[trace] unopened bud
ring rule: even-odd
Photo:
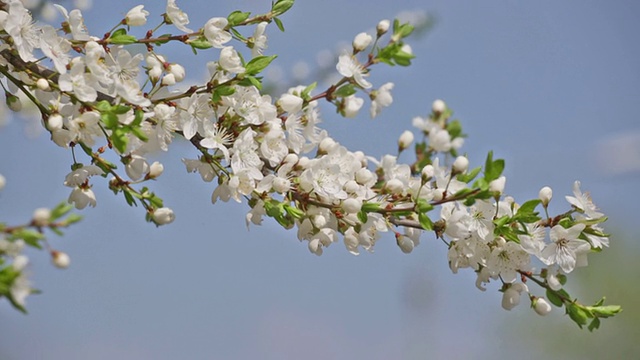
[[[172,209],[165,207],[161,207],[163,208],[159,208],[154,211],[152,217],[153,217],[153,221],[158,225],[163,225],[168,224],[174,221],[175,219],[175,215]]]
[[[431,179],[435,174],[435,168],[432,166],[434,165],[426,165],[422,170],[422,177],[424,181]]]
[[[464,173],[468,169],[469,163],[468,159],[464,156],[458,156],[454,162],[452,166],[453,172],[457,174]]]
[[[61,115],[56,113],[51,115],[47,118],[47,127],[50,131],[54,131],[61,130],[63,126],[63,119]]]
[[[357,34],[353,41],[353,48],[355,52],[359,52],[362,51],[368,47],[371,43],[373,39],[372,36],[364,32]]]
[[[404,150],[410,146],[414,139],[414,135],[411,131],[405,130],[400,136],[398,140],[398,148],[399,152],[403,151]]]
[[[342,206],[343,210],[348,214],[351,214],[356,213],[360,211],[362,207],[362,200],[354,198],[348,198],[343,201]]]
[[[386,182],[385,188],[388,193],[395,194],[401,194],[404,188],[404,185],[401,180],[395,178],[390,180]]]
[[[538,297],[533,299],[533,305],[532,303],[535,312],[539,315],[544,316],[550,313],[552,309],[551,305],[550,305],[546,299],[541,297]]]
[[[318,152],[322,154],[326,154],[330,152],[338,145],[332,138],[328,137],[327,137],[322,140],[318,146]]]
[[[12,94],[8,93],[6,93],[6,104],[8,108],[15,112],[19,112],[22,108],[22,104],[20,98]]]
[[[39,208],[35,210],[34,211],[32,221],[35,226],[45,226],[49,223],[51,216],[51,211],[47,208]]]
[[[179,82],[183,81],[186,75],[186,73],[185,69],[182,65],[175,63],[170,65],[168,69],[169,73],[173,75],[175,80],[175,82]]]
[[[500,177],[490,182],[489,186],[489,190],[492,192],[501,194],[505,191],[504,190],[506,182],[506,177],[504,176],[500,176]]]
[[[519,304],[520,300],[520,294],[517,290],[512,287],[510,287],[504,291],[502,301],[502,307],[506,310],[510,310],[517,306]]]
[[[396,237],[397,241],[397,244],[403,253],[408,254],[412,252],[415,246],[414,242],[410,239],[405,236],[400,235]]]
[[[164,169],[163,165],[160,162],[156,161],[150,165],[150,169],[147,177],[153,179],[154,179],[158,177],[162,174]]]
[[[389,29],[390,25],[390,21],[387,19],[383,19],[378,23],[376,28],[377,34],[378,37],[386,33]]]
[[[549,273],[546,278],[547,284],[551,290],[557,291],[561,289],[562,288],[562,284],[556,275],[549,272]]]
[[[51,89],[50,88],[49,81],[43,78],[41,78],[37,80],[36,84],[37,88],[43,91],[47,91]]]
[[[444,101],[440,99],[438,99],[434,101],[432,105],[432,110],[435,114],[439,114],[443,113],[446,109],[446,105]]]
[[[539,199],[541,200],[542,204],[545,208],[547,207],[552,197],[552,190],[550,187],[546,186],[540,190],[539,195]]]
[[[55,251],[51,251],[52,261],[53,265],[61,269],[67,269],[70,264],[70,257],[66,253],[59,251],[53,250]]]

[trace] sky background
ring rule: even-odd
[[[107,189],[107,179],[93,179],[99,206],[81,212],[86,218],[60,238],[50,237],[51,245],[70,254],[72,262],[68,270],[55,270],[45,252],[30,252],[32,281],[44,293],[27,298],[27,317],[0,301],[0,359],[352,359],[493,358],[515,353],[521,358],[550,358],[550,349],[515,340],[509,329],[516,329],[524,339],[540,336],[533,329],[557,328],[569,333],[580,331],[556,307],[548,319],[535,315],[524,302],[510,313],[501,309],[497,283],[482,293],[474,287],[475,274],[467,270],[453,276],[447,265],[445,246],[427,233],[411,255],[402,254],[391,235],[383,236],[373,254],[351,255],[337,242],[317,258],[296,237],[267,218],[262,227],[245,228],[246,204],[209,202],[214,184],[202,182],[197,174],[187,174],[180,159],[197,155],[187,144],[174,143],[172,155],[160,155],[166,171],[152,187],[178,215],[174,224],[157,229],[144,221],[143,209],[129,207]],[[506,161],[507,192],[521,202],[535,197],[545,184],[554,188],[553,209],[566,210],[564,195],[570,195],[573,182],[578,179],[610,220],[605,228],[622,236],[612,238],[612,246],[637,253],[638,184],[640,179],[640,130],[637,107],[640,102],[640,3],[634,1],[528,2],[502,1],[300,1],[283,18],[285,34],[270,25],[268,54],[279,54],[276,64],[285,76],[302,61],[314,68],[318,53],[352,40],[358,32],[372,30],[378,21],[408,10],[438,18],[431,32],[410,42],[416,58],[410,68],[376,66],[370,79],[376,87],[393,80],[394,104],[373,121],[368,118],[368,106],[359,119],[342,119],[329,107],[323,107],[324,128],[341,144],[376,157],[395,152],[398,135],[410,127],[413,116],[426,116],[434,99],[443,98],[461,121],[469,137],[464,146],[473,166],[481,165],[489,150]],[[13,117],[0,131],[0,171],[7,179],[7,186],[0,194],[0,219],[9,223],[24,223],[36,207],[51,207],[68,197],[69,189],[61,185],[72,161],[70,153],[49,142],[47,135],[26,136],[29,123]],[[97,2],[84,13],[91,34],[99,35],[109,30],[133,6],[144,3],[153,18],[163,13],[164,1],[131,2]],[[178,5],[189,14],[194,30],[211,18],[239,9],[256,13],[268,11],[270,1],[181,1]],[[218,58],[216,51],[202,52],[194,58],[185,47],[169,47],[160,51],[172,61],[185,62],[189,78],[199,82],[206,72],[201,63]],[[606,320],[597,334],[580,335],[584,341],[601,344],[624,320]],[[607,251],[590,257],[592,271],[606,273],[615,256]],[[599,283],[590,283],[588,289],[568,286],[590,303],[605,293]],[[628,307],[620,317],[638,313]],[[617,303],[616,294],[608,294],[610,302]],[[573,344],[558,345],[563,352]]]

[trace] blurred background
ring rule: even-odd
[[[474,167],[480,165],[489,150],[506,160],[507,192],[521,202],[535,197],[545,184],[554,188],[553,211],[563,211],[574,180],[582,180],[582,189],[591,192],[595,203],[611,218],[604,228],[612,234],[611,248],[590,257],[590,267],[577,269],[570,278],[569,292],[588,304],[607,294],[608,302],[623,305],[624,313],[604,321],[595,334],[580,329],[556,308],[546,319],[535,314],[525,302],[508,313],[501,308],[498,284],[491,284],[485,293],[476,289],[473,271],[450,274],[444,245],[428,233],[410,256],[401,253],[390,234],[379,241],[374,254],[350,255],[340,243],[329,247],[321,258],[311,254],[295,235],[267,219],[261,227],[245,228],[246,204],[209,202],[214,185],[186,172],[180,158],[197,156],[188,144],[175,141],[171,155],[159,155],[166,172],[152,187],[178,215],[175,223],[158,229],[144,222],[144,210],[129,207],[107,189],[106,179],[93,179],[99,206],[81,212],[86,218],[61,238],[50,236],[51,245],[70,254],[73,264],[64,272],[53,267],[46,252],[30,252],[32,281],[44,293],[27,298],[28,316],[16,312],[4,299],[0,303],[0,359],[415,359],[552,359],[637,358],[640,287],[637,278],[640,270],[637,220],[640,196],[640,128],[637,109],[640,102],[640,3],[634,1],[528,2],[428,1],[359,2],[299,0],[282,18],[287,32],[268,26],[269,44],[266,54],[279,54],[267,79],[274,84],[312,83],[315,71],[361,31],[372,31],[379,20],[401,14],[434,26],[409,41],[417,57],[410,68],[377,66],[370,79],[376,87],[393,80],[393,105],[372,121],[365,106],[359,119],[341,119],[331,107],[323,107],[324,127],[342,144],[376,157],[395,152],[397,138],[416,116],[426,116],[434,99],[445,99],[469,136],[464,147]],[[24,223],[36,207],[52,207],[70,194],[62,183],[72,161],[70,152],[53,145],[45,132],[36,133],[38,122],[3,112],[0,123],[0,172],[8,181],[0,196],[0,219],[11,224]],[[165,1],[97,1],[83,13],[91,33],[100,36],[118,22],[130,8],[141,3],[151,12],[150,27],[164,10]],[[259,13],[269,11],[269,0],[206,1],[182,0],[178,4],[189,16],[194,30],[214,16],[225,16],[237,9]],[[217,59],[218,53],[203,51],[195,58],[185,46],[164,46],[158,50],[172,61],[183,63],[192,82],[200,82],[205,75],[204,62]],[[543,293],[531,285],[534,295]]]

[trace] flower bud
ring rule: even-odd
[[[166,207],[162,207],[155,210],[152,215],[153,221],[158,225],[163,225],[168,224],[174,221],[175,219],[175,215],[172,209]]]
[[[444,101],[440,99],[438,99],[434,101],[432,105],[432,110],[435,114],[439,114],[443,113],[446,109],[446,105]]]
[[[376,27],[377,35],[378,37],[386,33],[389,29],[390,25],[390,21],[387,19],[383,19],[378,23]]]
[[[32,219],[34,225],[37,226],[45,226],[49,223],[51,216],[51,211],[47,208],[39,208],[35,210],[34,211]]]
[[[541,200],[542,204],[545,208],[547,207],[552,197],[552,190],[550,187],[546,186],[540,190],[539,195],[539,199]]]
[[[17,112],[21,111],[22,107],[22,104],[20,98],[12,94],[8,93],[6,93],[6,104],[11,111]]]
[[[52,252],[51,250],[52,261],[53,265],[58,268],[63,269],[67,269],[70,264],[70,257],[66,253],[59,251],[53,250]]]
[[[529,292],[528,287],[526,284],[522,283],[515,283],[510,287],[513,289],[517,291],[519,292],[517,293],[527,292],[527,293]]]
[[[176,81],[175,77],[173,74],[169,73],[170,74],[166,74],[162,79],[162,85],[167,86],[175,85]]]
[[[145,5],[138,5],[131,9],[127,14],[124,20],[127,26],[141,26],[146,24],[147,20],[146,18],[149,14],[149,12],[143,9]]]
[[[396,237],[397,240],[397,244],[403,253],[408,254],[412,252],[415,246],[413,241],[409,238],[401,235]]]
[[[357,171],[355,175],[355,179],[358,184],[364,185],[368,183],[374,179],[374,175],[369,169],[365,168],[362,168]]]
[[[318,146],[318,152],[322,154],[326,154],[332,151],[338,145],[332,138],[328,137],[327,137],[322,140],[321,141]]]
[[[505,186],[506,182],[506,177],[504,176],[500,176],[500,177],[494,180],[489,183],[489,190],[492,192],[502,194],[504,191]]]
[[[432,179],[435,174],[435,168],[432,166],[434,165],[426,165],[422,170],[422,178],[425,180]]]
[[[298,163],[299,159],[298,155],[294,154],[295,153],[291,153],[286,155],[283,161],[283,164],[291,164],[292,166]]]
[[[355,52],[359,52],[362,51],[368,47],[371,43],[373,39],[372,36],[364,32],[360,32],[362,33],[357,34],[353,41],[353,48]]]
[[[158,66],[154,66],[150,68],[149,67],[148,74],[149,77],[153,83],[157,82],[162,74],[163,70],[162,67]]]
[[[303,101],[301,97],[290,94],[283,94],[278,101],[278,105],[286,112],[290,114],[294,114],[302,109]]]
[[[163,165],[160,162],[156,161],[150,165],[149,172],[147,176],[149,178],[154,179],[158,177],[162,174],[164,169]]]
[[[456,174],[464,173],[468,169],[469,163],[468,159],[464,156],[458,156],[454,162],[452,166],[453,172]]]
[[[551,306],[545,298],[539,297],[533,299],[533,307],[535,312],[539,315],[544,316],[550,313],[552,309]]]
[[[547,284],[551,290],[557,291],[561,289],[562,285],[560,281],[557,276],[549,272],[546,278]]]
[[[48,117],[47,122],[47,127],[50,131],[54,131],[61,130],[63,126],[63,119],[61,115],[56,113]]]
[[[6,183],[6,178],[4,176],[0,174],[0,190],[1,190],[5,187]]]
[[[176,82],[180,82],[184,80],[186,73],[185,69],[182,65],[175,63],[170,65],[168,69],[169,73],[173,75]]]
[[[517,306],[519,304],[520,300],[520,294],[517,290],[512,287],[510,287],[504,291],[502,301],[502,307],[506,310],[510,310]]]
[[[395,178],[390,180],[386,182],[385,188],[388,193],[395,194],[401,194],[404,188],[404,185],[401,180]]]
[[[50,88],[49,81],[43,78],[41,78],[37,80],[36,84],[37,88],[43,91],[47,91],[51,89]]]
[[[283,193],[287,192],[291,187],[291,181],[285,178],[277,177],[273,180],[272,186],[275,191],[282,194]]]
[[[342,206],[343,210],[348,214],[356,213],[360,211],[362,207],[362,200],[354,198],[348,198],[343,201]]]
[[[347,193],[352,194],[356,192],[360,189],[360,185],[355,181],[353,180],[349,180],[344,184],[343,188]]]
[[[400,136],[398,140],[398,148],[399,152],[403,151],[404,150],[410,146],[414,139],[414,135],[411,131],[405,130]]]

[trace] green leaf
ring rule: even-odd
[[[417,202],[417,211],[420,213],[425,213],[432,210],[435,207],[426,200],[422,198],[419,198]]]
[[[446,129],[449,133],[451,137],[451,139],[453,139],[462,135],[462,128],[461,124],[459,120],[456,120],[449,122],[446,127]]]
[[[284,204],[283,208],[290,216],[296,219],[302,219],[305,213],[301,210],[288,204]]]
[[[562,300],[553,290],[547,289],[546,292],[546,296],[549,301],[554,305],[558,307],[562,307],[563,306],[563,302]]]
[[[507,215],[505,215],[497,219],[493,220],[493,224],[494,223],[496,227],[501,227],[508,223],[510,219],[511,218]]]
[[[102,100],[95,105],[95,109],[101,112],[107,112],[111,111],[111,106],[109,102],[105,100]]]
[[[216,103],[222,100],[222,96],[230,96],[234,94],[236,90],[234,86],[228,85],[223,85],[221,86],[215,87],[212,94],[212,100],[215,104]]]
[[[262,85],[261,81],[257,78],[252,76],[250,76],[245,79],[248,79],[251,84],[251,85],[255,86],[258,90],[261,90],[262,89]]]
[[[334,97],[347,97],[356,93],[355,85],[351,84],[346,84],[337,89],[333,94]]]
[[[302,92],[300,95],[301,98],[305,100],[307,100],[311,98],[310,94],[317,86],[317,82],[314,82],[306,87]]]
[[[249,12],[248,12],[235,11],[230,14],[229,14],[227,18],[230,27],[231,26],[235,26],[245,21],[249,17],[251,13]]]
[[[421,225],[423,229],[430,231],[433,230],[433,223],[431,219],[424,213],[419,213],[418,217],[420,224]]]
[[[270,56],[258,56],[254,58],[246,64],[245,69],[246,69],[245,73],[251,75],[255,75],[259,73],[267,67],[278,55],[272,55]]]
[[[147,142],[149,139],[146,133],[139,127],[132,127],[131,130],[132,133],[139,139],[145,142]]]
[[[113,44],[117,44],[122,45],[132,44],[137,42],[137,38],[135,36],[129,35],[127,34],[126,29],[122,28],[120,28],[112,33],[110,39],[109,37],[109,42]]]
[[[130,125],[133,126],[137,127],[141,125],[144,118],[144,111],[137,109],[134,114],[134,119],[131,123]]]
[[[23,239],[25,243],[33,247],[40,249],[42,248],[39,241],[45,238],[43,234],[37,231],[33,230],[25,229],[24,228],[13,232],[12,237],[16,238]]]
[[[595,316],[604,318],[611,317],[618,313],[622,311],[622,310],[621,306],[615,305],[608,305],[606,306],[590,306],[586,307],[589,311],[595,315]]]
[[[275,17],[274,16],[273,20],[276,24],[278,28],[282,33],[283,31],[284,33],[285,29],[282,22],[279,18]]]
[[[494,152],[490,151],[485,162],[485,179],[488,183],[498,178],[502,173],[504,169],[504,159],[493,160],[493,153]]]
[[[271,11],[275,16],[278,16],[283,14],[289,10],[293,5],[294,4],[294,0],[277,0],[273,5]]]
[[[475,168],[469,172],[464,174],[459,174],[456,178],[457,180],[462,182],[467,183],[471,182],[479,173],[481,171],[481,167],[477,167]]]
[[[117,115],[120,115],[125,114],[131,110],[131,107],[119,104],[112,107],[111,107],[110,111]]]
[[[157,37],[159,40],[153,43],[158,46],[159,46],[168,42],[169,42],[169,37],[173,36],[171,35],[173,34],[164,34]]]
[[[360,222],[364,224],[368,221],[368,217],[367,212],[366,212],[362,210],[363,211],[361,211],[357,213],[357,217]]]
[[[594,317],[590,315],[584,308],[579,305],[575,303],[571,303],[566,306],[566,310],[571,319],[581,328],[587,324],[588,319]]]
[[[521,205],[517,212],[517,214],[523,214],[534,213],[534,211],[537,206],[537,205],[541,203],[541,200],[537,199],[533,199],[535,200],[531,200],[527,201]]]
[[[110,137],[111,141],[113,145],[120,153],[125,153],[128,142],[127,132],[125,129],[121,128],[116,128]]]
[[[188,43],[194,50],[197,49],[203,50],[208,49],[212,47],[212,45],[204,36],[200,36],[200,37],[193,39],[187,41],[187,45]]]
[[[51,210],[51,216],[50,221],[54,221],[64,216],[71,211],[74,207],[70,204],[65,201],[60,203],[55,207]]]
[[[380,210],[380,205],[379,203],[371,202],[365,202],[367,203],[363,203],[361,210],[368,213],[371,212],[375,212],[379,210]]]
[[[589,331],[592,331],[599,328],[600,324],[600,319],[596,317],[596,318],[593,319],[589,325],[588,328]]]
[[[66,226],[76,223],[82,220],[83,217],[82,216],[78,214],[72,213],[66,218],[65,218],[64,222]]]
[[[113,129],[119,126],[119,121],[118,116],[111,112],[103,112],[100,114],[100,118],[103,123],[107,129]]]
[[[406,52],[401,50],[399,50],[393,54],[392,59],[394,60],[395,64],[402,66],[407,66],[411,65],[411,59],[415,58],[415,55]]]
[[[132,195],[128,189],[123,189],[123,193],[126,201],[129,206],[137,206],[136,200],[135,199]]]

